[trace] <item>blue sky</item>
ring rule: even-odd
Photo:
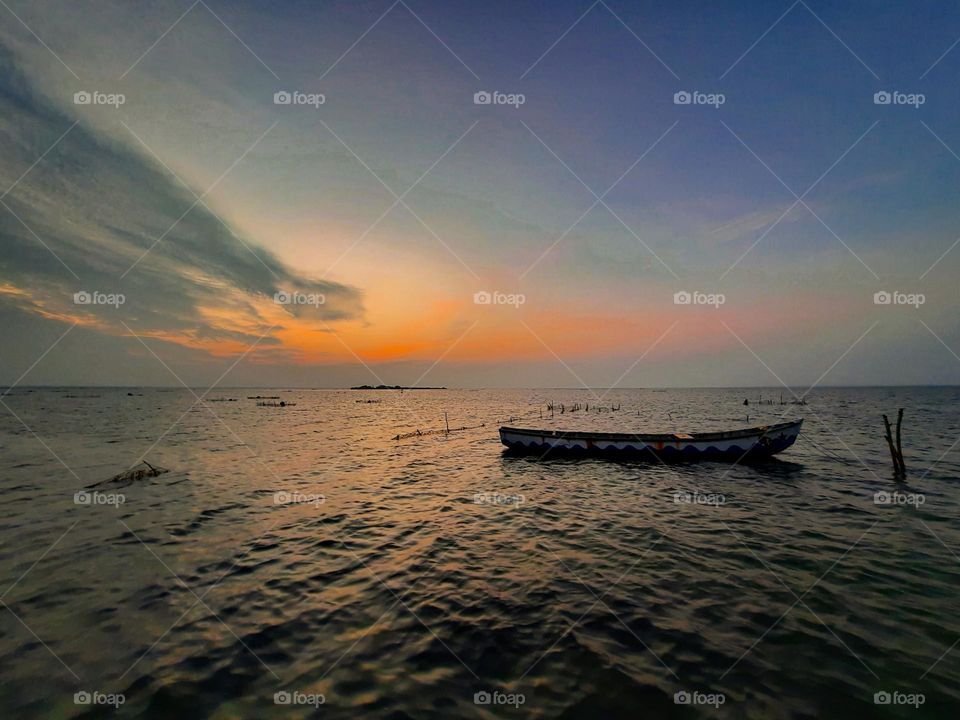
[[[3,382],[13,382],[69,328],[68,336],[24,377],[23,383],[210,383],[246,351],[225,384],[339,385],[375,381],[460,385],[668,385],[944,383],[960,382],[960,331],[955,310],[960,216],[954,198],[960,174],[957,70],[960,64],[960,9],[948,3],[825,3],[407,2],[83,4],[10,2],[2,24],[3,90],[0,233],[4,256],[0,313],[26,340],[2,357]],[[78,290],[123,293],[123,306],[78,306],[72,298]],[[272,297],[284,289],[325,295],[323,306],[279,306]],[[120,107],[75,104],[76,91],[124,94]],[[319,107],[274,104],[275,92],[323,94]],[[522,105],[476,105],[477,91],[523,94]],[[476,305],[475,292],[524,296],[522,305]],[[676,305],[674,294],[723,295],[722,306]],[[677,92],[723,95],[720,106],[675,103]],[[874,304],[880,291],[923,297],[923,303]],[[891,104],[876,104],[877,92],[894,93]]]

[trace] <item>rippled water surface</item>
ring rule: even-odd
[[[188,390],[15,389],[0,414],[0,580],[0,717],[422,718],[483,717],[599,718],[676,717],[788,718],[841,717],[956,717],[960,708],[960,541],[957,440],[960,435],[960,391],[953,388],[815,390],[808,406],[780,405],[779,390],[408,391],[213,390],[206,399],[237,398],[236,402],[201,402]],[[798,443],[774,461],[755,466],[556,460],[504,456],[495,429],[513,416],[512,425],[633,431],[729,429],[801,416],[807,418]],[[124,497],[118,506],[76,504],[74,492],[129,468],[142,457],[172,472],[109,491]],[[896,492],[879,415],[905,407],[904,442],[909,481],[894,504],[877,504],[875,494]],[[74,704],[75,692],[123,693],[120,710]],[[873,696],[881,691],[923,695],[923,706],[876,705]],[[720,708],[675,703],[675,692],[724,695]],[[274,703],[277,692],[324,696],[321,708]],[[394,441],[396,434],[444,427],[444,411],[455,433]],[[524,700],[519,707],[474,702],[485,691]],[[258,407],[249,395],[279,395],[289,407]],[[757,405],[760,392],[777,404]]]

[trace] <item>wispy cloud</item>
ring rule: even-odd
[[[19,68],[14,53],[0,45],[0,176],[0,193],[6,193],[0,211],[0,242],[5,260],[0,267],[1,301],[50,319],[74,321],[108,334],[124,334],[124,322],[138,333],[208,350],[252,342],[272,326],[283,327],[286,319],[298,324],[362,318],[361,291],[345,285],[304,276],[250,239],[239,237],[224,219],[197,200],[203,189],[192,191],[180,184],[160,162],[81,122],[49,149],[77,120],[34,89]],[[123,295],[122,305],[76,304],[74,294],[83,291]],[[285,290],[323,299],[312,304],[286,305],[274,303],[274,294]],[[277,336],[262,343],[278,345]]]

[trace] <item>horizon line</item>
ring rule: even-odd
[[[806,388],[811,389],[924,388],[960,388],[959,384],[892,384],[834,385],[822,384],[813,386],[802,384],[785,386],[767,385],[634,386],[488,386],[472,387],[402,386],[404,390],[457,391],[464,390],[551,390],[574,391],[607,390],[696,390],[700,389],[723,390],[771,389],[777,391]],[[29,389],[124,389],[200,390],[211,391],[215,388],[202,385],[185,386],[181,384],[159,385],[104,385],[96,384],[74,385],[45,384],[33,385],[0,385],[0,390]],[[260,390],[320,390],[361,392],[372,390],[382,391],[395,388],[379,388],[374,387],[363,389],[346,386],[286,385],[226,385],[214,387],[223,391],[247,389]]]

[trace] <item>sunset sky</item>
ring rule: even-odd
[[[960,247],[960,85],[960,6],[922,1],[891,9],[873,2],[548,2],[225,2],[129,3],[8,0],[0,10],[0,298],[0,383],[40,384],[341,386],[375,382],[455,386],[654,386],[960,383]],[[680,292],[723,296],[720,306],[674,303]],[[477,92],[522,95],[522,104],[476,104]],[[323,96],[323,104],[276,104],[276,92]],[[124,296],[122,304],[78,304],[79,292]],[[293,306],[275,301],[278,291],[324,301]],[[875,293],[886,291],[922,300],[876,304]],[[723,104],[676,103],[687,92],[702,100],[721,93]],[[475,303],[484,291],[505,302]]]

